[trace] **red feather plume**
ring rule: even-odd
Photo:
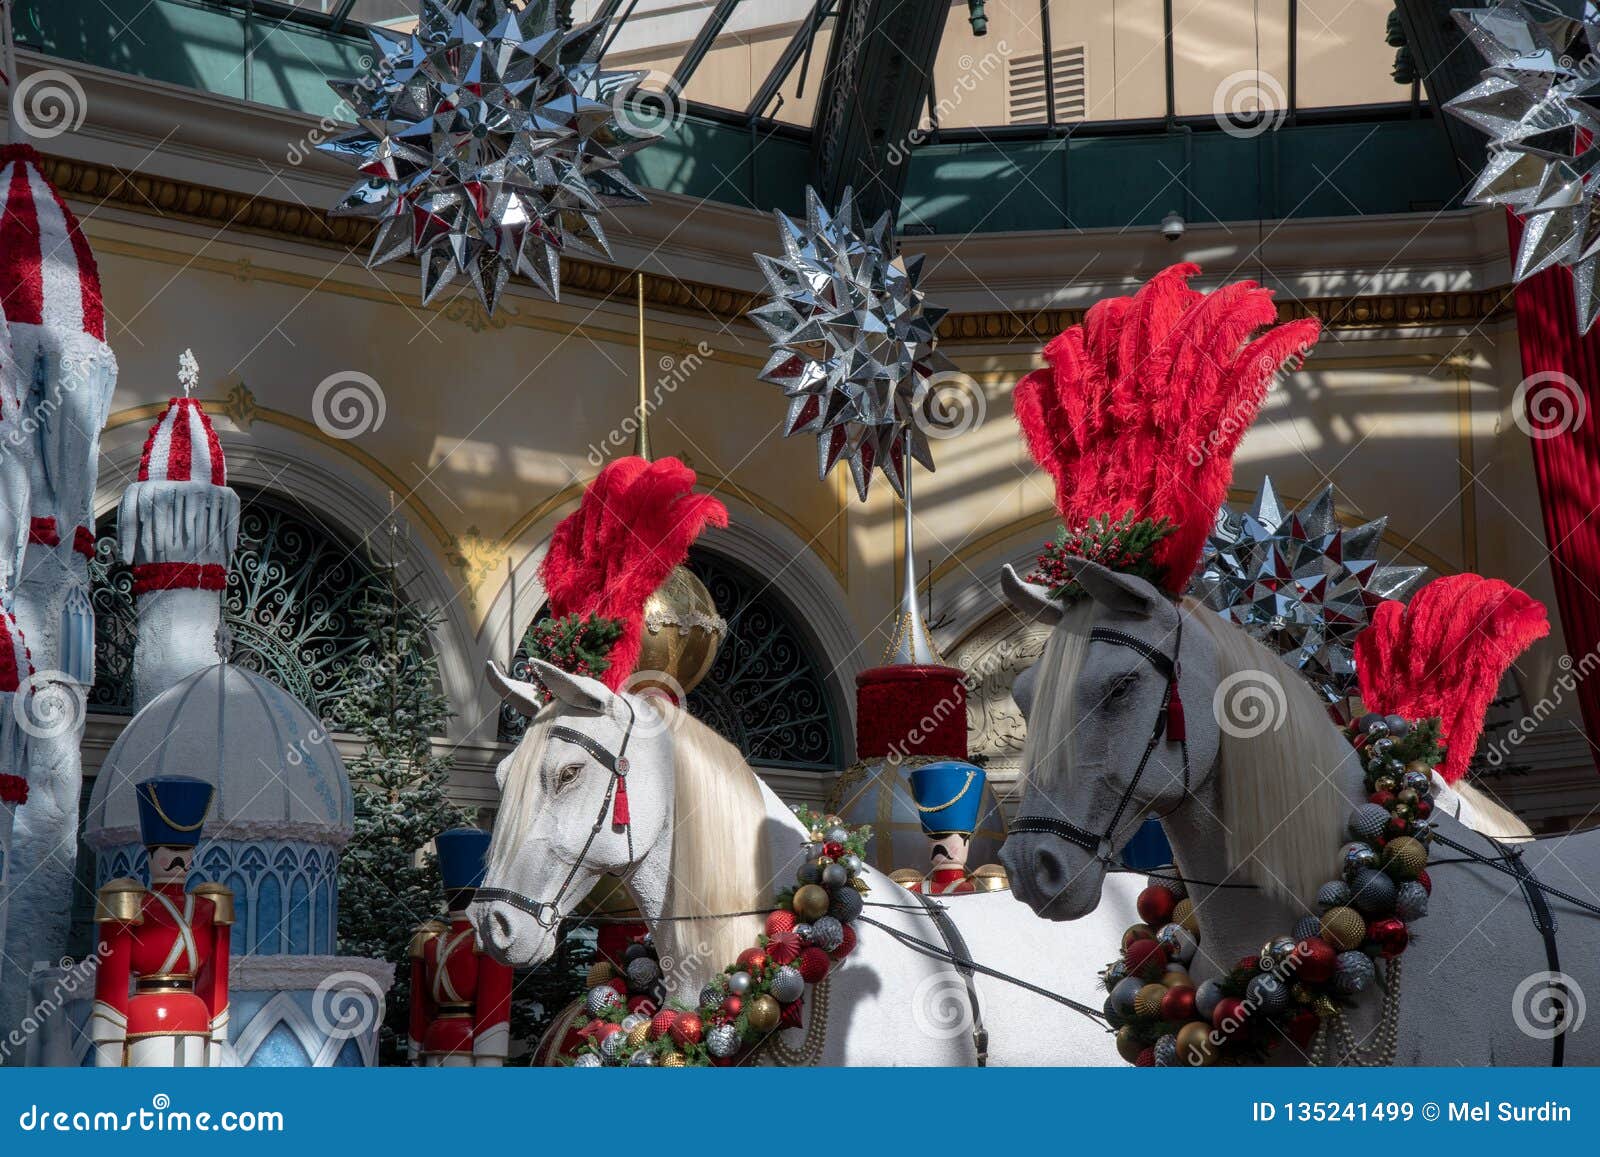
[[[1277,325],[1271,292],[1250,281],[1229,284],[1209,294],[1190,289],[1187,282],[1200,268],[1187,262],[1162,270],[1130,297],[1110,298],[1092,306],[1081,325],[1068,328],[1044,348],[1047,367],[1030,373],[1015,389],[1014,408],[1030,453],[1055,479],[1058,508],[1067,527],[1076,531],[1098,516],[1169,519],[1175,529],[1154,549],[1165,587],[1175,593],[1186,588],[1232,478],[1232,456],[1279,371],[1317,342],[1321,325],[1313,318]]]
[[[685,559],[690,546],[707,526],[727,527],[729,518],[724,504],[710,495],[692,493],[696,473],[674,457],[651,462],[639,457],[625,457],[608,464],[586,489],[578,508],[557,526],[540,569],[552,617],[595,614],[623,621],[623,633],[614,645],[603,681],[614,690],[621,688],[634,671],[642,644],[645,601]]]
[[[1461,574],[1437,579],[1418,592],[1407,605],[1387,600],[1376,609],[1370,626],[1356,638],[1354,648],[1363,705],[1367,711],[1419,719],[1438,715],[1447,751],[1440,774],[1448,783],[1460,779],[1466,771],[1482,730],[1485,713],[1510,665],[1533,641],[1548,634],[1549,624],[1544,605],[1504,582],[1472,574]]]

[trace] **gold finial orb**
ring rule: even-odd
[[[980,892],[996,892],[1009,890],[1009,878],[1005,869],[1001,864],[983,864],[972,873],[972,880]]]
[[[628,688],[638,694],[654,690],[677,700],[687,695],[709,672],[726,629],[726,622],[721,618],[706,586],[684,566],[677,566],[645,603],[645,631],[635,675]]]

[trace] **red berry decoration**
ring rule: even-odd
[[[822,949],[814,946],[805,949],[798,958],[796,966],[802,977],[808,983],[817,984],[827,975],[830,965],[829,957]]]
[[[1296,947],[1293,975],[1296,979],[1311,983],[1323,983],[1331,979],[1336,968],[1337,950],[1322,937],[1310,937],[1299,942]]]
[[[629,997],[627,1004],[628,1011],[632,1014],[643,1014],[649,1016],[654,1016],[657,1010],[656,1002],[650,997],[646,995],[636,995]]]
[[[833,960],[838,961],[847,957],[857,944],[858,938],[851,924],[846,923],[842,926],[844,934],[839,947],[830,953]]]
[[[1141,920],[1156,929],[1170,922],[1178,899],[1173,892],[1159,885],[1152,885],[1145,888],[1137,897],[1137,909]]]
[[[753,974],[758,974],[764,969],[767,963],[768,955],[762,948],[752,947],[741,952],[737,959],[739,966]]]
[[[1396,917],[1388,917],[1372,922],[1368,928],[1368,937],[1379,946],[1384,956],[1390,958],[1397,956],[1403,953],[1409,942],[1409,933],[1404,922]]]
[[[678,1018],[678,1014],[671,1009],[664,1009],[655,1014],[651,1022],[649,1036],[654,1040],[658,1040],[667,1035]]]
[[[1195,1002],[1196,988],[1184,984],[1169,989],[1161,1002],[1160,1015],[1164,1021],[1185,1022],[1197,1018]]]
[[[782,933],[792,932],[797,923],[797,918],[794,912],[788,909],[781,909],[771,912],[767,917],[765,923],[765,932],[770,937]]]
[[[766,948],[767,956],[772,963],[780,966],[788,964],[798,957],[803,946],[797,934],[792,931],[770,932]]]
[[[1167,954],[1160,944],[1153,940],[1138,940],[1129,944],[1125,950],[1124,957],[1129,974],[1152,980],[1159,976],[1167,963]]]
[[[682,1047],[700,1043],[703,1033],[703,1022],[699,1015],[692,1013],[683,1013],[676,1018],[668,1030],[673,1040]]]

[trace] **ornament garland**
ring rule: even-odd
[[[648,936],[627,946],[621,974],[604,961],[590,968],[584,1014],[572,1024],[583,1042],[572,1064],[577,1067],[627,1066],[644,1067],[729,1066],[747,1061],[774,1031],[799,1026],[806,992],[820,984],[857,944],[854,922],[861,913],[868,888],[863,874],[870,826],[848,827],[835,815],[821,815],[801,805],[793,810],[808,832],[806,860],[798,870],[796,885],[777,894],[758,940],[699,993],[697,1003],[662,1002],[662,970]]]
[[[1051,598],[1073,600],[1083,597],[1086,592],[1067,572],[1064,561],[1068,557],[1088,559],[1115,571],[1134,575],[1154,584],[1159,583],[1161,572],[1154,559],[1155,547],[1175,529],[1170,519],[1135,518],[1134,511],[1130,511],[1114,521],[1110,515],[1091,517],[1083,527],[1076,529],[1061,528],[1056,537],[1037,558],[1036,568],[1028,576],[1029,581],[1048,585]]]
[[[1152,877],[1137,899],[1139,921],[1124,931],[1121,956],[1101,973],[1109,995],[1104,1007],[1123,1059],[1136,1066],[1202,1066],[1263,1060],[1286,1037],[1319,1053],[1329,1026],[1343,1027],[1343,1011],[1377,980],[1377,961],[1385,961],[1385,1021],[1392,1020],[1397,1009],[1400,959],[1411,938],[1410,925],[1426,915],[1433,884],[1426,869],[1433,835],[1432,767],[1443,759],[1438,718],[1416,721],[1368,713],[1345,732],[1365,760],[1367,798],[1348,817],[1349,840],[1339,851],[1340,876],[1320,886],[1315,900],[1323,915],[1302,917],[1287,934],[1274,937],[1222,977],[1195,984],[1187,971],[1199,944],[1199,923],[1181,878]],[[1392,1023],[1384,1036],[1392,1045]]]

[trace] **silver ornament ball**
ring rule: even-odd
[[[596,1055],[592,1053],[584,1053],[577,1056],[572,1063],[572,1067],[604,1067],[603,1061]]]
[[[1351,882],[1352,902],[1357,910],[1369,917],[1386,915],[1394,909],[1397,890],[1393,880],[1387,873],[1372,869],[1362,869],[1354,875]]]
[[[1126,977],[1115,986],[1110,995],[1112,1005],[1125,1017],[1133,1015],[1135,998],[1145,982],[1136,977]]]
[[[1354,995],[1365,989],[1374,980],[1375,970],[1373,962],[1364,952],[1353,950],[1339,953],[1336,958],[1333,984],[1337,991],[1345,995]]]
[[[864,907],[864,901],[860,893],[847,885],[833,891],[828,916],[843,923],[853,922],[861,913]]]
[[[1154,1045],[1154,1062],[1156,1067],[1171,1067],[1176,1065],[1178,1060],[1178,1048],[1176,1035],[1168,1033],[1160,1037]]]
[[[1347,824],[1350,834],[1358,840],[1371,841],[1382,835],[1390,819],[1390,811],[1379,804],[1368,803],[1360,805],[1351,813]]]
[[[660,975],[660,970],[655,960],[649,957],[640,957],[627,962],[627,976],[629,987],[636,992],[647,990]]]
[[[1168,959],[1186,965],[1192,960],[1198,947],[1198,941],[1187,929],[1175,922],[1163,926],[1157,933],[1156,940],[1166,950]]]
[[[586,1007],[591,1016],[598,1017],[623,1003],[623,998],[615,989],[608,985],[600,985],[589,990],[586,999]]]
[[[1269,1013],[1277,1013],[1287,1009],[1291,1001],[1290,993],[1287,985],[1276,974],[1262,973],[1252,978],[1247,984],[1245,1001],[1248,1006],[1261,1009]]]
[[[1293,929],[1293,935],[1296,942],[1321,935],[1321,920],[1315,916],[1305,916],[1297,920]]]
[[[849,833],[844,827],[836,826],[829,829],[826,833],[826,838],[828,842],[843,844],[847,843],[849,839]]]
[[[1350,899],[1350,890],[1348,884],[1343,881],[1330,881],[1319,887],[1316,897],[1317,904],[1324,908],[1329,908],[1347,905]]]
[[[1409,924],[1424,917],[1427,913],[1429,896],[1427,890],[1420,882],[1413,880],[1402,883],[1397,890],[1394,912],[1397,917]]]
[[[1342,846],[1340,853],[1341,866],[1347,878],[1362,870],[1378,867],[1379,859],[1377,853],[1368,843],[1353,841]]]
[[[727,984],[729,992],[735,995],[744,996],[750,989],[752,981],[748,972],[740,970],[728,975]]]
[[[840,947],[844,939],[844,928],[840,920],[831,915],[826,915],[813,922],[811,936],[812,943],[827,952],[831,952]]]
[[[1201,1019],[1210,1021],[1217,1005],[1225,994],[1219,984],[1214,980],[1205,980],[1196,988],[1195,999],[1196,1009]]]
[[[789,1003],[800,998],[804,994],[805,982],[798,970],[788,965],[778,968],[769,985],[769,990],[774,999],[782,1003]]]
[[[740,1039],[737,1031],[733,1025],[716,1025],[705,1032],[705,1042],[707,1050],[714,1057],[725,1058],[733,1055],[739,1049]]]

